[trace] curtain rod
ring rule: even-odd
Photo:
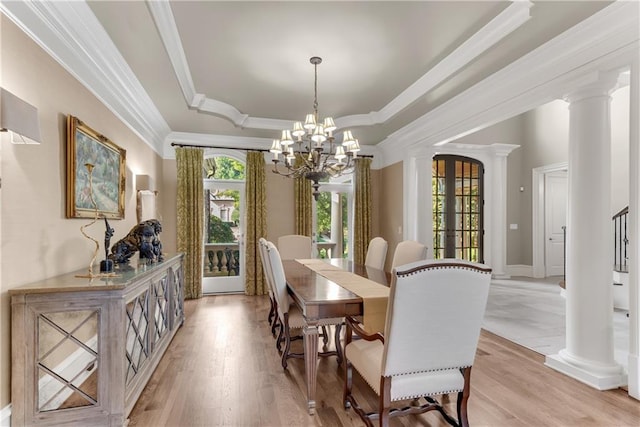
[[[241,148],[227,147],[211,145],[200,145],[196,144],[180,143],[172,142],[170,145],[173,147],[183,147],[206,148],[221,149],[238,150],[245,151],[266,152],[270,152],[269,150],[265,149]],[[360,154],[356,157],[363,158],[373,158],[373,155],[360,155]]]

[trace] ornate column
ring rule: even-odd
[[[565,98],[569,102],[570,118],[568,168],[568,205],[566,295],[566,347],[557,354],[546,358],[547,365],[600,390],[616,388],[624,383],[623,368],[614,361],[612,267],[611,208],[610,196],[611,182],[611,154],[610,95],[617,81],[617,74],[601,74],[592,84],[575,91]]]
[[[640,238],[638,238],[640,229],[640,60],[637,56],[631,67],[630,92],[630,129],[629,152],[630,161],[629,168],[629,198],[630,236],[637,236],[631,238],[629,244],[629,340],[628,371],[628,385],[629,395],[640,400],[640,282]]]

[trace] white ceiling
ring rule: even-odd
[[[512,3],[503,1],[323,2],[263,2],[174,1],[167,3],[100,1],[88,4],[170,127],[173,131],[223,135],[276,137],[284,122],[248,123],[245,117],[301,121],[313,105],[313,67],[309,62],[310,56],[321,56],[324,62],[318,66],[319,115],[340,118],[380,111],[438,64],[446,64],[453,52],[489,24],[492,35],[504,31],[504,37],[484,51],[476,44],[470,52],[481,56],[475,58],[468,52],[460,59],[460,70],[448,65],[425,91],[418,91],[402,103],[400,111],[380,120],[352,120],[361,144],[376,144],[398,129],[606,6],[610,2],[520,2],[510,14],[528,14],[514,30],[500,28],[509,18],[502,18],[491,26],[490,21],[505,11]],[[194,100],[193,95],[200,94],[200,99],[219,101],[235,109],[245,121],[236,121],[217,110],[190,108]],[[164,9],[173,20],[177,32],[169,33],[154,21],[153,9]],[[182,48],[184,55],[181,71],[176,72],[167,51],[175,45]],[[191,92],[186,96],[177,76],[182,72],[192,80]],[[166,47],[160,32],[170,39]]]
[[[363,146],[389,146],[392,134],[417,132],[416,123],[432,117],[442,118],[438,107],[453,105],[462,116],[461,96],[482,87],[481,96],[501,92],[484,105],[464,112],[467,118],[478,117],[498,102],[507,103],[510,90],[495,80],[508,72],[510,85],[519,84],[526,92],[579,66],[576,57],[586,65],[606,52],[584,55],[589,37],[605,37],[615,50],[616,24],[600,24],[595,34],[589,25],[542,54],[531,57],[571,28],[612,3],[596,1],[324,1],[280,2],[260,1],[139,1],[0,2],[0,9],[88,87],[148,143],[166,156],[167,140],[226,142],[268,147],[270,139],[312,110],[314,70],[308,58],[320,55],[324,60],[318,67],[319,116],[333,115],[339,128],[352,130]],[[427,136],[433,144],[443,128],[452,129],[456,112],[448,111],[447,122]],[[556,70],[534,70],[539,57],[549,58],[549,64],[562,60]],[[637,24],[637,19],[619,24],[622,30]]]

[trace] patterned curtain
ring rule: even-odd
[[[355,203],[354,234],[354,262],[357,264],[364,264],[366,256],[369,241],[371,240],[371,176],[370,172],[371,158],[357,158],[355,165],[355,185],[354,189]]]
[[[203,238],[204,198],[203,183],[203,149],[197,148],[178,147],[176,151],[177,171],[178,178],[177,187],[177,250],[185,254],[184,268],[185,288],[185,299],[194,299],[202,297],[202,272]]]
[[[295,234],[312,237],[312,218],[313,213],[312,206],[312,190],[311,181],[303,177],[294,179],[294,197],[295,219]],[[295,166],[298,167],[303,160],[299,156],[296,160]]]
[[[246,178],[245,185],[245,205],[246,209],[245,240],[245,294],[250,295],[263,295],[267,293],[267,287],[258,250],[258,240],[262,237],[266,237],[266,183],[264,158],[262,152],[248,152],[245,173]]]

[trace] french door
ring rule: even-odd
[[[434,157],[432,164],[432,179],[433,213],[434,259],[455,258],[478,262],[483,262],[483,166],[481,162],[467,157],[448,155],[439,155]]]
[[[352,258],[350,255],[353,249],[352,235],[353,211],[353,187],[350,180],[342,182],[321,183],[319,199],[313,201],[313,234],[314,254],[320,258]]]
[[[202,288],[204,294],[243,292],[244,286],[243,235],[244,237],[243,214],[244,181],[204,179],[205,204],[203,270]]]

